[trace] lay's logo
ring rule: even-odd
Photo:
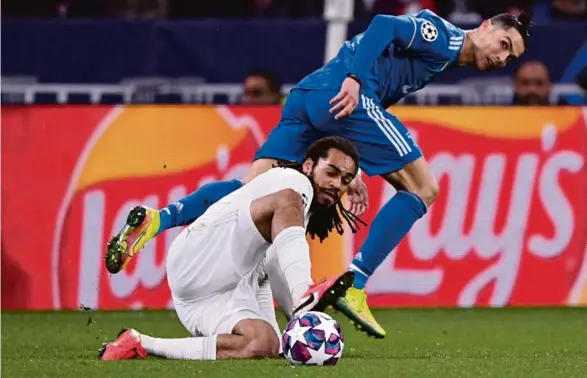
[[[408,125],[423,150],[441,189],[439,198],[372,278],[367,288],[373,293],[380,293],[388,304],[424,306],[442,297],[441,303],[463,306],[548,305],[580,302],[585,295],[587,275],[587,263],[585,247],[587,243],[587,183],[585,117],[581,108],[462,108],[450,109],[428,108],[423,109],[397,108],[392,112]],[[382,189],[382,204],[393,193]]]
[[[386,306],[561,305],[587,302],[587,169],[586,165],[587,145],[585,117],[581,108],[424,108],[396,107],[392,112],[409,127],[412,136],[421,147],[441,187],[440,197],[374,275],[368,285],[372,303]],[[95,308],[170,307],[170,298],[165,276],[165,253],[179,230],[171,230],[149,243],[127,270],[112,276],[107,274],[103,262],[105,243],[122,225],[129,209],[139,204],[157,208],[176,201],[205,183],[245,176],[253,156],[278,118],[280,108],[158,107],[115,107],[95,129],[78,159],[56,219],[52,252],[53,263],[52,285],[54,308],[76,308],[80,304]],[[357,233],[329,238],[322,244],[312,243],[313,267],[316,279],[340,271],[365,240],[368,228]],[[364,218],[369,224],[394,191],[381,178],[366,178],[371,200],[369,212]]]
[[[129,269],[114,276],[108,276],[103,266],[104,247],[106,242],[122,225],[129,209],[138,204],[159,208],[176,201],[207,182],[242,177],[248,171],[251,155],[262,142],[262,133],[254,119],[236,116],[225,108],[157,107],[121,107],[113,109],[97,128],[80,156],[61,210],[62,217],[58,219],[53,253],[58,269],[52,273],[55,307],[76,308],[80,303],[93,308],[125,308],[144,305],[165,307],[170,298],[165,280],[164,254],[178,230],[170,231],[149,243]]]

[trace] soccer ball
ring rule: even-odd
[[[282,340],[283,352],[285,356],[292,364],[301,365],[335,365],[341,357],[344,345],[344,337],[340,327],[336,320],[324,313],[320,312],[310,311],[299,315],[291,319],[287,325],[282,335]]]

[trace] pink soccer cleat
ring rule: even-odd
[[[309,311],[317,311],[321,312],[325,311],[328,306],[335,304],[338,299],[345,296],[347,290],[352,286],[354,278],[354,272],[350,271],[346,271],[340,275],[329,280],[324,280],[318,283],[312,284],[305,293],[294,308],[293,312],[293,316],[296,316],[301,313]]]
[[[110,343],[106,343],[99,349],[98,359],[105,360],[125,360],[137,358],[137,357],[143,359],[147,358],[147,353],[141,344],[139,333],[133,329],[125,329],[120,331],[115,341]]]

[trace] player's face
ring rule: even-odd
[[[485,21],[480,25],[478,37],[475,42],[475,64],[477,69],[481,71],[502,68],[506,66],[509,62],[523,54],[525,48],[523,40],[520,34],[515,28],[505,29],[494,25],[489,21]]]
[[[245,79],[243,95],[243,103],[250,105],[259,105],[278,104],[280,100],[279,98],[279,94],[271,92],[269,84],[265,78],[257,76],[250,76]]]
[[[307,175],[311,175],[314,188],[314,201],[322,205],[330,206],[335,204],[348,189],[349,185],[355,176],[357,168],[351,157],[336,149],[331,149],[327,158],[321,159],[315,163],[310,160],[304,161],[304,171]]]

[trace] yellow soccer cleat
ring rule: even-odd
[[[358,330],[365,332],[369,335],[377,338],[381,338],[385,337],[386,333],[385,329],[375,320],[367,304],[367,296],[364,289],[363,290],[352,287],[347,290],[346,296],[338,299],[335,305],[335,309],[341,312],[348,317]]]
[[[124,269],[132,258],[144,247],[147,242],[156,236],[159,230],[160,222],[160,216],[158,211],[144,206],[138,206],[131,209],[127,217],[126,223],[120,232],[109,241],[107,245],[107,252],[105,256],[105,262],[108,271],[113,274],[117,273]]]

